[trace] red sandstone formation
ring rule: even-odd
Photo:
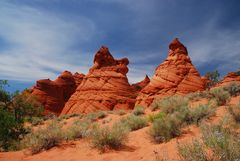
[[[49,79],[38,80],[36,84],[33,88],[32,91],[32,95],[36,96],[38,100],[42,103],[45,109],[45,114],[49,113],[60,114],[64,105],[69,98],[81,82],[84,76],[85,75],[76,73],[73,76],[71,72],[65,71],[56,79],[57,80],[52,81]]]
[[[189,56],[188,55],[187,49],[178,39],[174,39],[169,46],[169,51],[167,59],[161,64],[156,68],[155,73],[149,84],[139,93],[136,104],[150,105],[155,98],[161,97],[169,95],[179,94],[179,95],[201,90],[204,90],[204,83],[195,67],[192,64]]]
[[[149,77],[146,75],[144,79],[141,81],[137,83],[131,85],[138,91],[142,90],[145,86],[147,86],[150,81]]]
[[[129,62],[127,58],[124,58],[119,60],[115,60],[106,47],[102,47],[96,54],[94,60],[94,64],[87,75],[84,78],[82,82],[78,87],[75,93],[73,94],[65,105],[61,114],[76,113],[87,113],[99,110],[110,110],[123,108],[126,109],[132,109],[135,103],[136,93],[135,89],[128,83],[128,80],[126,75],[128,71],[128,67],[127,66]]]
[[[201,78],[204,84],[204,87],[205,89],[208,88],[208,84],[211,82],[206,76],[202,76]]]
[[[240,75],[235,72],[231,72],[229,73],[228,73],[218,85],[219,86],[224,86],[230,84],[228,83],[236,82],[240,83]]]

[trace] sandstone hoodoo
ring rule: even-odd
[[[52,81],[49,79],[38,80],[35,86],[33,87],[32,91],[32,95],[36,96],[39,101],[43,104],[45,110],[45,114],[52,113],[56,114],[60,114],[66,102],[75,91],[75,90],[79,84],[80,84],[83,79],[84,75],[82,74],[75,73],[73,76],[71,72],[65,71],[56,79],[57,80]]]
[[[138,91],[142,90],[145,86],[147,86],[150,81],[149,77],[146,75],[144,79],[141,81],[137,83],[131,85]]]
[[[87,113],[99,110],[104,110],[123,109],[131,109],[134,107],[136,95],[136,90],[129,83],[126,75],[128,71],[128,67],[127,66],[129,62],[127,58],[125,58],[118,60],[114,59],[107,47],[101,47],[99,51],[96,54],[94,58],[94,65],[90,69],[88,74],[84,78],[82,82],[78,87],[74,94],[73,94],[65,105],[61,114],[76,113]]]
[[[147,106],[151,104],[155,98],[171,95],[177,94],[178,95],[185,94],[201,90],[204,90],[204,83],[195,67],[192,64],[189,56],[188,55],[187,49],[178,39],[174,39],[169,46],[169,51],[167,59],[161,64],[156,68],[155,73],[149,84],[139,93],[136,104],[141,104]]]

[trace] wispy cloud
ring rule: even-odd
[[[221,17],[221,15],[217,15],[217,16],[208,21],[200,28],[193,29],[183,34],[186,38],[187,36],[186,41],[187,45],[191,58],[196,65],[200,68],[205,66],[208,64],[212,64],[214,68],[225,74],[228,72],[237,70],[240,66],[240,53],[239,49],[240,45],[240,27],[234,30],[222,28],[219,28],[218,21]],[[194,34],[195,35],[190,38],[188,36]]]
[[[148,1],[142,0],[57,0],[50,1],[46,0],[35,0],[31,1],[25,0],[20,1],[14,0],[10,1],[6,0],[1,0],[0,5],[0,77],[6,79],[28,81],[34,81],[38,79],[47,78],[54,79],[60,71],[67,70],[87,73],[92,63],[94,53],[102,44],[108,46],[113,56],[117,58],[128,57],[130,61],[128,77],[130,82],[140,81],[147,74],[152,75],[156,67],[167,57],[168,45],[173,38],[178,37],[188,48],[190,57],[202,74],[207,70],[217,69],[224,73],[240,68],[240,54],[239,50],[240,42],[240,26],[237,5],[237,0],[231,3],[226,0],[217,3],[209,1],[187,0],[152,0]],[[211,10],[207,9],[211,6]]]
[[[95,26],[93,22],[85,17],[78,16],[77,21],[72,21],[69,19],[58,17],[46,11],[42,11],[32,7],[26,6],[19,6],[4,2],[0,2],[0,37],[6,46],[2,51],[0,48],[0,69],[1,77],[5,79],[10,79],[26,81],[31,81],[42,78],[56,78],[56,71],[60,72],[66,69],[73,71],[81,71],[86,72],[87,68],[79,63],[78,65],[70,63],[79,57],[74,53],[78,52],[71,47],[76,43],[82,43],[90,40],[95,31]],[[79,55],[82,54],[79,50]]]

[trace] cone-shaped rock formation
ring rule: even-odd
[[[170,95],[179,94],[179,95],[188,93],[204,89],[204,83],[195,67],[192,64],[190,59],[188,55],[187,49],[178,39],[174,39],[169,46],[169,51],[167,59],[161,64],[156,68],[155,73],[149,84],[142,90],[137,98],[136,104],[150,105],[154,99],[160,97]]]
[[[94,64],[87,75],[84,78],[82,82],[78,87],[76,91],[70,98],[66,104],[61,114],[76,113],[87,113],[99,110],[110,110],[122,108],[127,109],[132,109],[135,103],[136,93],[135,89],[130,85],[126,76],[128,70],[127,66],[129,62],[127,58],[124,58],[119,60],[115,60],[109,51],[107,47],[101,47],[99,51],[96,54],[94,58]]]

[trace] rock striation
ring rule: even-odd
[[[75,73],[73,76],[72,73],[68,71],[64,71],[56,80],[52,81],[49,79],[45,79],[39,80],[37,81],[35,86],[32,88],[31,95],[36,96],[39,102],[43,105],[45,110],[44,112],[45,114],[52,113],[59,115],[61,112],[65,104],[73,93],[74,93],[77,87],[81,82],[83,79],[84,75],[83,74]]]
[[[161,64],[155,69],[155,73],[149,84],[145,88],[141,90],[137,98],[136,104],[139,104],[147,106],[151,104],[155,98],[171,95],[176,95],[174,94],[180,95],[205,89],[205,84],[195,67],[193,65],[188,54],[187,48],[176,38],[170,43],[168,56],[165,61]]]
[[[86,75],[81,83],[65,105],[61,113],[61,114],[78,113],[86,113],[93,112],[99,110],[129,109],[131,109],[135,106],[136,91],[129,83],[126,75],[128,71],[128,66],[129,62],[127,58],[125,58],[118,60],[114,59],[114,58],[109,51],[108,48],[103,46],[96,54],[94,58],[94,64],[90,69],[88,74]]]
[[[221,80],[217,86],[223,86],[228,85],[228,84],[233,82],[240,83],[240,71],[239,73],[237,72],[231,72],[229,73],[224,77],[222,81]]]

